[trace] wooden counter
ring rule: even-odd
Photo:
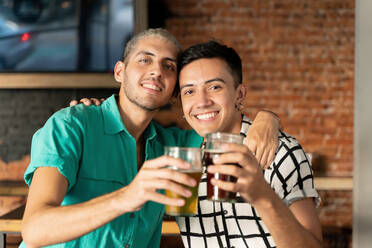
[[[12,233],[20,234],[21,230],[21,222],[23,215],[25,207],[25,205],[23,205],[19,207],[2,216],[0,216],[0,248],[4,248],[6,244],[6,240],[7,234],[14,234]]]
[[[314,179],[317,190],[353,190],[353,177],[315,177]],[[22,181],[0,181],[0,196],[27,196],[28,192],[28,188],[26,184]]]
[[[0,196],[27,196],[28,192],[28,186],[23,182],[25,181],[19,181],[1,180],[0,183]]]

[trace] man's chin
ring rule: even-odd
[[[209,133],[217,132],[219,130],[211,129],[198,129],[194,128],[195,131],[202,137],[207,137],[205,136]]]
[[[154,112],[159,110],[163,107],[167,105],[168,104],[150,103],[142,103],[134,102],[135,104],[144,110],[150,112]]]

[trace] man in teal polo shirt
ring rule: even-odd
[[[121,85],[119,97],[112,96],[100,107],[90,107],[78,106],[64,109],[54,114],[40,130],[33,137],[31,156],[31,162],[25,174],[25,180],[30,186],[29,194],[23,221],[22,232],[24,243],[20,246],[35,247],[53,245],[57,247],[158,247],[160,242],[163,204],[183,206],[185,200],[169,198],[157,191],[163,189],[169,189],[186,197],[191,195],[190,191],[180,185],[195,185],[195,180],[175,171],[164,168],[169,165],[187,168],[189,164],[177,159],[163,156],[163,145],[201,146],[201,139],[195,132],[172,129],[166,130],[151,120],[158,109],[169,101],[175,86],[177,75],[177,59],[180,48],[174,37],[164,30],[156,29],[143,32],[132,39],[127,45],[123,62],[116,63],[114,77]]]
[[[25,174],[25,180],[30,186],[29,194],[23,221],[22,236],[27,247],[37,247],[58,244],[54,247],[157,247],[160,242],[163,204],[184,205],[184,200],[169,198],[156,191],[160,189],[170,189],[185,196],[190,196],[191,192],[179,184],[194,186],[196,181],[185,175],[163,167],[170,165],[187,168],[189,164],[163,155],[163,146],[183,143],[177,137],[151,121],[157,109],[167,103],[173,92],[177,76],[177,57],[180,51],[180,47],[174,37],[164,30],[148,30],[133,39],[127,47],[123,62],[118,62],[115,67],[115,78],[121,85],[118,99],[112,97],[105,102],[102,107],[88,108],[81,106],[63,109],[52,116],[42,128],[33,137],[31,156],[31,162]],[[195,140],[188,138],[191,143],[200,144],[200,138],[195,135]]]

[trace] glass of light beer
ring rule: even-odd
[[[172,198],[181,198],[185,200],[185,204],[182,206],[174,206],[166,205],[166,214],[173,216],[191,216],[197,214],[198,190],[199,184],[202,174],[202,156],[200,148],[182,147],[171,147],[169,146],[164,148],[164,154],[177,158],[181,158],[182,159],[190,164],[190,168],[186,170],[175,167],[169,167],[175,170],[185,173],[197,181],[197,184],[193,187],[188,186],[184,185],[183,186],[189,189],[192,193],[191,197],[187,198],[176,193],[170,190],[165,190],[165,195]]]
[[[227,143],[232,143],[243,144],[244,137],[238,134],[216,132],[214,133],[210,133],[206,135],[204,154],[203,161],[203,165],[206,166],[214,164],[213,161],[214,158],[219,156],[224,153],[223,145]],[[225,175],[218,173],[210,174],[212,173],[207,173],[207,197],[209,200],[225,202],[236,202],[236,193],[223,190],[211,184],[211,179],[213,178],[229,182],[236,182],[237,178],[229,175]],[[239,166],[241,165],[235,164],[228,164],[234,166]]]

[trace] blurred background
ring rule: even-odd
[[[355,37],[355,0],[294,1],[290,0],[186,0],[145,0],[141,8],[135,8],[131,0],[72,1],[67,0],[33,1],[0,0],[0,84],[5,83],[1,77],[4,72],[14,74],[26,72],[83,72],[111,72],[115,61],[121,57],[124,45],[134,32],[134,15],[138,12],[146,13],[147,27],[164,27],[174,34],[184,47],[213,38],[235,48],[242,58],[244,71],[243,78],[249,89],[244,111],[253,119],[259,109],[269,109],[280,116],[284,130],[297,138],[304,148],[312,157],[317,186],[323,200],[318,210],[325,235],[325,247],[351,247],[353,184],[354,55]],[[37,81],[24,82],[31,85],[28,89],[7,87],[0,90],[0,181],[22,181],[24,171],[29,161],[29,154],[32,135],[47,119],[52,113],[68,105],[70,100],[85,97],[107,97],[119,90],[114,88],[96,87],[80,88],[78,81],[75,87],[52,86],[44,88],[31,86]],[[178,105],[165,107],[157,118],[163,125],[176,125],[187,128],[186,123],[182,121]],[[25,202],[25,196],[0,196],[0,216]]]
[[[112,71],[117,60],[121,58],[125,44],[129,40],[133,33],[134,20],[133,15],[134,8],[131,0],[92,1],[54,0],[40,0],[36,1],[16,0],[3,0],[0,4],[0,72],[71,71],[85,72],[100,71]]]

